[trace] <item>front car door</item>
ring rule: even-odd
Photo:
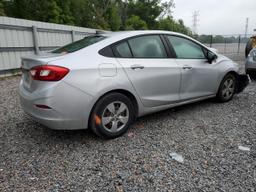
[[[219,75],[216,62],[211,64],[207,60],[205,56],[205,48],[193,41],[184,37],[171,35],[167,35],[166,38],[169,43],[170,43],[171,47],[176,54],[176,60],[177,64],[181,67],[182,71],[181,86],[180,93],[180,97],[181,101],[183,101],[191,99],[195,99],[200,97],[209,96],[216,94],[217,84]]]
[[[175,102],[179,102],[179,94],[181,75],[181,70],[178,64],[176,63],[174,58],[170,58],[166,50],[167,47],[164,45],[163,40],[160,35],[144,35],[142,36],[137,36],[121,42],[112,47],[113,49],[118,61],[124,68],[130,80],[141,100],[144,106],[148,107],[152,107],[170,104]]]

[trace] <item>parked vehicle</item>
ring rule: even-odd
[[[173,107],[215,97],[222,102],[226,102],[232,99],[234,94],[241,92],[248,83],[248,76],[238,74],[238,65],[226,57],[215,52],[192,38],[178,33],[163,31],[128,31],[124,32],[116,32],[90,36],[65,46],[45,55],[38,55],[22,58],[22,65],[23,73],[19,88],[22,108],[37,121],[53,129],[82,129],[91,128],[97,135],[107,138],[114,138],[126,132],[130,125],[137,117]]]
[[[247,43],[245,53],[246,58],[250,52],[253,48],[256,48],[256,36],[252,36]]]
[[[256,78],[256,48],[255,48],[253,49],[252,49],[248,55],[247,59],[246,60],[245,67],[246,73],[250,75],[252,78]]]

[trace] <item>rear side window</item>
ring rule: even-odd
[[[114,57],[113,51],[112,50],[110,46],[106,47],[100,50],[99,53],[101,55],[107,57]]]
[[[205,56],[202,47],[199,45],[190,40],[181,37],[171,36],[167,36],[168,41],[170,42],[176,54],[178,59],[205,59]]]
[[[54,53],[71,53],[79,50],[93,44],[98,42],[106,38],[105,36],[90,36],[86,37],[82,39],[72,43],[59,48],[51,52]]]
[[[167,54],[164,46],[160,37],[161,36],[155,35],[148,35],[146,36],[142,36],[130,39],[128,42],[130,46],[134,57],[137,58],[167,58]]]
[[[122,42],[114,46],[114,51],[116,56],[118,57],[127,58],[131,58],[132,56],[128,43],[125,41],[123,42]]]

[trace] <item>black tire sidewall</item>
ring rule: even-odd
[[[256,71],[249,71],[247,70],[246,74],[248,74],[252,80],[256,80]]]
[[[90,126],[94,132],[96,134],[101,137],[106,138],[115,138],[122,135],[123,134],[127,131],[131,123],[133,122],[134,118],[134,107],[130,99],[126,96],[122,94],[118,93],[111,93],[102,97],[96,104],[91,115],[90,120]],[[129,113],[129,119],[127,123],[124,128],[123,128],[119,131],[115,133],[110,132],[105,129],[101,122],[100,124],[96,123],[95,119],[95,115],[101,118],[104,110],[110,103],[114,102],[116,101],[120,101],[124,103],[128,107]]]
[[[237,84],[235,75],[231,74],[227,74],[223,79],[220,85],[217,96],[218,100],[222,102],[226,102],[230,101],[233,97],[236,91],[236,84]],[[234,81],[234,91],[232,95],[229,99],[224,98],[222,94],[223,87],[226,80],[230,78],[232,78]]]

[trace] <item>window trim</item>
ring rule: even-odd
[[[175,52],[171,52],[173,51],[169,48],[168,43],[165,38],[164,34],[160,34],[160,37],[163,43],[167,53],[168,58],[175,58],[176,56]]]
[[[128,40],[126,40],[126,42],[129,48],[130,52],[132,56],[131,58],[135,58],[133,52],[131,48],[131,46]]]
[[[130,37],[125,38],[108,45],[112,50],[114,56],[112,57],[107,56],[110,58],[129,59],[180,59],[182,58],[177,58],[177,56],[175,52],[173,47],[167,38],[167,36],[173,36],[186,39],[187,40],[189,40],[193,42],[202,48],[202,50],[205,56],[206,61],[207,59],[207,55],[206,57],[205,52],[207,51],[212,53],[216,55],[215,53],[210,50],[206,47],[200,44],[192,39],[186,37],[181,35],[176,34],[158,33],[151,33],[147,34],[141,34]],[[167,57],[165,58],[136,58],[134,57],[130,46],[128,42],[129,39],[135,38],[143,36],[153,36],[151,35],[156,35],[160,36],[166,52],[167,53]],[[114,47],[116,45],[124,41],[125,41],[126,41],[130,49],[130,51],[132,55],[132,57],[121,57],[115,54]],[[101,49],[97,52],[100,54],[100,51],[105,48],[105,47]],[[188,58],[184,58],[184,60],[186,59],[190,59]],[[202,60],[204,59],[199,59]],[[204,51],[205,49],[206,51]],[[107,57],[106,55],[105,57]]]
[[[216,53],[214,53],[205,47],[201,45],[195,41],[183,36],[172,34],[164,34],[165,38],[165,40],[167,43],[169,47],[169,48],[173,54],[174,54],[176,59],[181,59],[185,60],[188,59],[192,60],[190,59],[197,60],[207,60],[207,57],[205,51],[206,53],[205,49],[206,50],[214,54]],[[194,43],[200,47],[205,57],[206,58],[178,58],[174,49],[173,46],[170,41],[169,41],[167,36],[171,36],[185,39],[186,40],[190,41]]]

